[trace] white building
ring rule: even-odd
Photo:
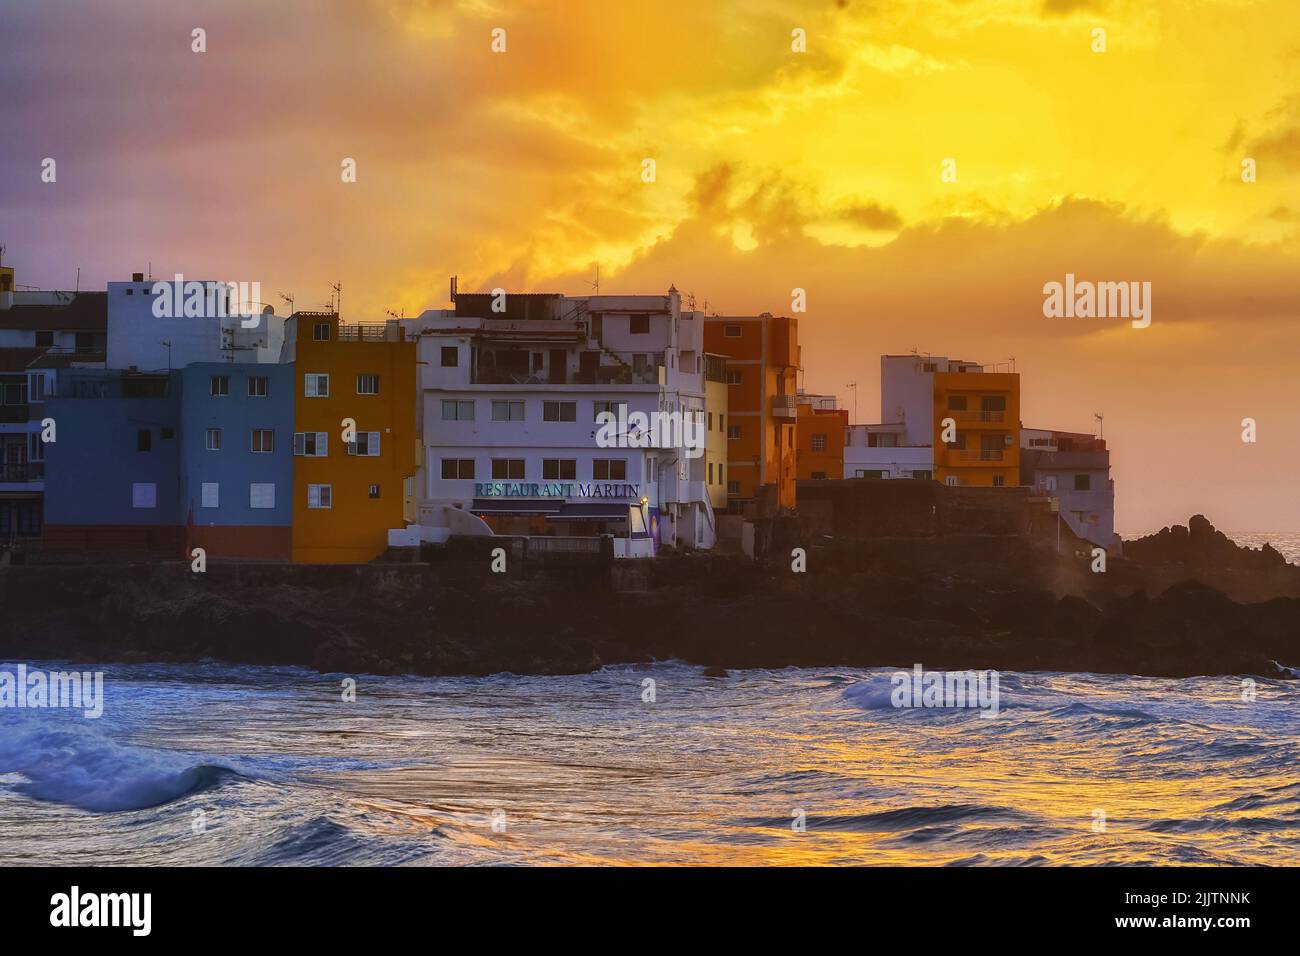
[[[452,310],[432,310],[403,323],[419,344],[421,401],[419,419],[425,451],[415,480],[417,523],[432,537],[477,526],[464,512],[482,519],[481,532],[541,535],[613,535],[617,556],[649,556],[660,546],[711,548],[717,536],[703,443],[709,420],[706,407],[703,314],[681,311],[679,293],[671,289],[667,295],[566,297],[548,294],[458,294]],[[680,428],[657,434],[654,422],[699,427],[695,442]],[[605,445],[597,415],[615,414],[620,426],[604,430]]]
[[[246,318],[231,314],[224,298],[218,315],[206,305],[204,315],[185,314],[183,301],[174,301],[169,315],[159,316],[155,309],[155,281],[161,281],[172,287],[173,280],[146,280],[142,273],[135,273],[131,282],[111,282],[107,284],[108,308],[107,367],[115,369],[161,370],[182,368],[194,362],[278,362],[284,331],[284,319],[275,315],[271,306],[264,307],[259,315]],[[204,289],[218,284],[198,281]],[[183,296],[168,292],[175,300]]]
[[[1114,481],[1110,477],[1109,453],[1104,440],[1090,434],[1047,429],[1023,428],[1021,432],[1021,483],[1035,488],[1041,495],[1053,499],[1061,517],[1078,537],[1108,549],[1117,548],[1121,543],[1114,531]]]

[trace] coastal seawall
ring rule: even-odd
[[[1270,660],[1300,661],[1300,569],[1259,551],[1223,550],[1218,531],[1194,520],[1189,534],[1128,548],[1144,560],[1116,559],[1104,574],[1090,573],[1088,563],[1022,538],[990,535],[825,541],[807,547],[807,571],[792,571],[791,561],[697,554],[665,555],[653,561],[534,566],[515,560],[506,573],[493,572],[485,538],[472,547],[429,554],[426,561],[326,566],[211,562],[202,574],[181,562],[7,566],[0,569],[0,659],[64,659],[87,663],[214,660],[263,665],[303,665],[330,672],[443,674],[580,673],[608,664],[674,658],[718,668],[805,666],[909,666],[1088,671],[1174,677],[1210,674],[1265,674]]]

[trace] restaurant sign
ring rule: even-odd
[[[637,500],[641,499],[640,484],[598,482],[487,482],[474,484],[474,496],[480,498],[567,498]]]

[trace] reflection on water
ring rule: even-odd
[[[889,704],[889,671],[792,670],[736,672],[726,679],[705,679],[698,668],[670,664],[570,677],[360,678],[356,703],[341,702],[340,676],[302,670],[203,666],[133,666],[108,670],[106,714],[99,722],[53,711],[0,711],[0,859],[29,863],[406,864],[952,864],[1243,863],[1300,863],[1300,682],[1258,681],[1258,700],[1243,704],[1239,678],[1163,680],[1107,676],[1003,673],[1000,716],[982,720],[976,711],[896,710]],[[642,701],[645,679],[655,680],[655,703]]]

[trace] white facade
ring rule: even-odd
[[[847,429],[844,451],[844,478],[925,479],[933,476],[933,452],[930,446],[904,446],[905,431],[901,425],[854,425]]]
[[[627,416],[670,413],[703,426],[706,417],[702,314],[682,313],[675,289],[666,296],[519,296],[496,303],[487,295],[459,295],[458,310],[434,310],[402,323],[419,344],[420,422],[425,451],[416,478],[418,522],[423,526],[447,526],[447,508],[474,512],[495,523],[529,523],[532,534],[613,533],[618,554],[649,554],[658,546],[712,548],[717,536],[706,478],[704,448],[693,454],[683,434],[650,437],[636,430],[604,429],[614,447],[600,447],[598,413]]]
[[[270,307],[254,317],[173,314],[162,317],[155,314],[155,281],[171,283],[170,279],[146,280],[138,272],[131,282],[108,282],[107,367],[115,369],[138,369],[144,371],[182,368],[195,362],[277,362],[284,333],[284,319],[275,315]],[[206,289],[208,280],[198,280]]]
[[[1022,483],[1032,486],[1041,495],[1055,501],[1061,517],[1078,537],[1108,549],[1117,547],[1120,542],[1114,531],[1114,483],[1110,476],[1109,453],[1103,441],[1089,434],[1045,429],[1023,428],[1021,432]]]

